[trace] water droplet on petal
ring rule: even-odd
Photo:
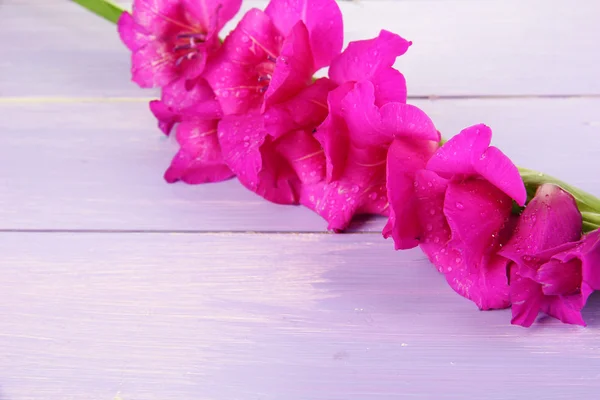
[[[462,259],[459,257],[458,256],[455,260],[456,263],[458,264],[462,262]]]
[[[457,209],[462,210],[464,209],[464,205],[460,202],[456,202],[455,206],[456,206]]]
[[[429,222],[426,226],[426,230],[429,231],[431,231],[433,228],[432,224],[430,223]]]
[[[433,209],[433,208],[429,210],[430,215],[435,215],[436,212],[435,209]]]

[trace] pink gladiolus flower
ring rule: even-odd
[[[244,186],[270,201],[281,204],[297,204],[303,185],[317,182],[323,179],[325,172],[325,164],[323,150],[312,134],[312,130],[326,117],[327,111],[325,104],[327,94],[334,84],[329,80],[325,78],[318,80],[289,101],[269,107],[264,114],[237,115],[225,116],[219,125],[219,138],[223,151],[225,161]]]
[[[194,79],[201,74],[206,64],[208,55],[219,47],[218,32],[237,12],[241,5],[241,0],[207,0],[203,1],[187,0],[134,0],[132,13],[124,12],[118,22],[118,30],[122,41],[132,52],[132,80],[143,88],[164,86],[178,79]]]
[[[386,166],[390,158],[415,159],[426,160],[435,150],[440,137],[429,117],[416,107],[406,104],[406,89],[403,75],[392,67],[396,57],[405,53],[410,44],[399,36],[383,30],[377,38],[351,43],[345,51],[333,61],[330,70],[330,78],[340,86],[329,93],[327,102],[329,111],[327,118],[317,129],[315,136],[324,148],[327,164],[327,176],[325,181],[304,188],[301,203],[317,212],[329,222],[329,229],[339,231],[345,229],[355,214],[386,214],[388,209],[386,186]]]
[[[310,84],[314,73],[322,67],[328,65],[341,50],[343,42],[342,16],[335,0],[272,0],[263,12],[257,9],[251,9],[244,16],[238,25],[225,40],[218,57],[208,64],[206,71],[206,78],[219,98],[225,115],[264,111],[270,106],[287,101]]]
[[[410,167],[390,165],[390,200],[395,214],[404,217],[390,220],[383,233],[394,236],[397,248],[413,247],[418,243],[428,257],[445,276],[450,285],[455,291],[474,302],[482,309],[504,308],[510,305],[506,272],[507,260],[496,253],[511,235],[511,211],[513,198],[519,205],[525,205],[526,191],[517,169],[507,157],[495,147],[490,147],[491,131],[486,125],[477,125],[466,129],[443,145],[428,161],[425,169],[416,171],[414,183],[410,181]],[[396,176],[402,176],[401,180],[394,182]]]
[[[593,290],[600,287],[600,274],[597,269],[600,265],[600,238],[598,231],[588,234],[580,241],[582,225],[582,217],[572,196],[557,186],[548,183],[539,187],[535,196],[526,207],[521,216],[514,235],[499,253],[512,261],[509,267],[510,281],[510,299],[512,303],[513,324],[531,326],[540,311],[567,323],[585,325],[581,311]]]

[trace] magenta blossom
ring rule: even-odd
[[[263,12],[257,9],[252,9],[247,12],[237,26],[226,38],[218,56],[207,66],[206,77],[219,98],[225,115],[253,112],[263,112],[271,105],[288,101],[312,82],[312,77],[317,70],[328,65],[335,56],[340,53],[343,42],[343,29],[341,12],[335,0],[272,0]]]
[[[597,231],[586,236],[580,241],[582,226],[582,218],[573,197],[558,186],[546,184],[539,187],[535,196],[529,203],[520,217],[514,235],[499,253],[512,261],[509,268],[510,284],[510,299],[512,303],[513,323],[527,327],[532,325],[540,311],[567,323],[585,325],[581,311],[593,290],[600,287],[600,274],[597,270],[600,260],[600,238]]]
[[[202,73],[210,53],[215,51],[219,46],[218,32],[238,11],[241,5],[241,0],[134,0],[132,13],[124,12],[118,22],[118,28],[121,39],[132,52],[132,80],[142,87],[162,87],[178,79],[194,79]]]
[[[402,218],[391,219],[385,231],[394,237],[397,248],[408,248],[418,244],[447,280],[455,291],[474,302],[482,309],[506,308],[509,304],[509,297],[506,270],[509,261],[496,253],[511,235],[511,212],[513,199],[521,206],[526,202],[526,191],[517,169],[507,157],[495,147],[490,147],[491,131],[486,125],[477,125],[466,129],[443,145],[428,161],[425,169],[416,171],[414,183],[410,182],[410,165],[397,164],[396,169],[391,163],[389,176],[391,191],[390,196],[395,215],[402,215]]]
[[[325,172],[325,163],[323,151],[319,143],[313,136],[312,131],[327,116],[326,97],[333,84],[330,80],[324,78],[318,80],[289,101],[269,107],[264,114],[234,115],[224,117],[219,126],[219,138],[226,163],[236,174],[243,185],[268,200],[280,204],[298,204],[303,185],[316,183],[323,179]]]
[[[438,133],[429,117],[416,107],[406,104],[406,89],[403,75],[392,67],[396,57],[405,53],[410,44],[399,36],[383,30],[377,38],[351,43],[345,51],[333,61],[330,70],[330,78],[340,86],[328,94],[327,102],[329,113],[326,120],[318,127],[315,136],[323,147],[327,163],[327,180],[303,188],[301,203],[312,209],[328,221],[330,229],[338,231],[346,228],[355,214],[387,214],[389,208],[386,187],[386,167],[389,156],[427,158],[434,151],[440,138]]]

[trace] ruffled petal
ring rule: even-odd
[[[544,297],[539,284],[528,278],[523,277],[518,274],[514,264],[510,269],[510,294],[512,317],[511,323],[525,327],[530,327],[536,319],[544,304]]]
[[[275,149],[286,161],[289,164],[303,184],[312,184],[324,180],[326,172],[324,153],[320,145],[313,135],[305,131],[299,130],[287,134],[275,141]]]
[[[574,259],[564,263],[555,259],[551,260],[543,264],[537,271],[535,280],[542,285],[542,290],[545,296],[569,295],[576,294],[580,289],[582,281],[582,270],[580,260]]]
[[[265,127],[270,135],[276,138],[288,132],[304,129],[313,130],[322,123],[328,114],[327,97],[328,93],[335,88],[335,84],[330,80],[326,78],[321,78],[288,101],[268,108],[264,111]]]
[[[518,205],[524,206],[527,198],[526,190],[522,179],[517,168],[508,157],[497,148],[492,146],[487,149],[478,159],[474,160],[474,167],[476,172],[505,193],[510,197],[515,200]]]
[[[175,66],[176,59],[174,54],[167,48],[165,42],[154,40],[132,53],[132,67],[131,65],[132,80],[142,88],[148,88],[164,86],[177,79],[179,75]]]
[[[347,126],[349,134],[349,139],[352,145],[357,147],[378,146],[383,146],[387,147],[393,138],[392,134],[383,130],[380,111],[375,105],[375,101],[374,88],[372,83],[368,81],[363,81],[355,84],[353,88],[342,98],[340,104],[335,107],[340,110],[340,114]]]
[[[262,105],[263,99],[262,85],[259,84],[257,74],[255,68],[251,65],[241,64],[233,62],[227,61],[223,53],[208,64],[202,76],[207,80],[214,91],[224,115],[229,115],[244,114],[259,111]]]
[[[340,86],[328,94],[327,101],[329,113],[326,119],[317,129],[315,137],[320,143],[324,150],[326,158],[327,172],[327,180],[331,182],[340,178],[345,170],[349,149],[349,133],[343,118],[342,113],[341,101],[352,88],[354,85],[350,83]]]
[[[409,104],[399,103],[387,103],[380,109],[382,125],[380,129],[396,138],[401,138],[415,140],[425,140],[439,142],[441,138],[432,121],[427,114],[417,107]]]
[[[437,148],[437,143],[429,141],[418,141],[394,140],[389,148],[387,156],[387,170],[386,177],[387,195],[390,206],[389,220],[383,230],[383,235],[386,239],[392,235],[396,249],[409,249],[417,246],[422,236],[422,227],[419,219],[418,210],[419,203],[415,193],[415,173],[424,168],[428,160]]]
[[[450,244],[461,249],[467,265],[476,265],[489,251],[491,245],[507,222],[511,213],[512,205],[510,198],[488,182],[481,180],[469,180],[462,183],[449,183],[444,202],[444,212],[451,230],[452,239]]]
[[[123,12],[120,17],[117,23],[117,27],[119,35],[123,43],[132,51],[136,51],[148,43],[150,39],[149,34],[143,27],[137,24],[131,14],[127,12]]]
[[[444,211],[451,234],[451,239],[447,245],[459,251],[461,262],[455,264],[452,271],[445,274],[449,283],[458,293],[474,302],[482,309],[493,309],[506,307],[509,303],[508,283],[506,273],[507,260],[501,257],[494,256],[494,252],[498,250],[498,239],[502,230],[508,222],[512,206],[510,199],[498,189],[485,181],[479,180],[471,180],[461,183],[449,182],[444,201]]]
[[[472,161],[480,157],[488,147],[491,141],[492,133],[490,128],[485,125],[481,124],[464,129],[457,135],[449,139],[433,156],[427,164],[427,169],[434,171],[444,177],[449,178],[454,175],[460,174],[469,176],[477,174]]]
[[[334,57],[340,53],[343,43],[343,24],[341,12],[335,0],[271,0],[265,11],[271,18],[276,27],[286,37],[298,21],[303,21],[307,28],[310,39],[310,43],[316,70],[329,65]]]
[[[187,10],[199,24],[203,27],[205,31],[220,31],[225,24],[234,17],[240,9],[242,1],[240,0],[205,0],[201,1],[195,0],[181,0]]]
[[[192,120],[183,122],[178,126],[176,136],[181,148],[172,161],[170,166],[165,173],[165,180],[170,183],[181,181],[191,184],[196,184],[222,181],[234,176],[231,170],[224,164],[220,146],[217,137],[217,121]]]
[[[455,175],[473,176],[478,175],[489,181],[513,199],[522,206],[526,203],[526,190],[517,168],[508,157],[495,147],[488,147],[491,141],[492,131],[487,125],[479,124],[465,129],[445,143],[429,162],[427,168],[434,171],[443,176],[448,177]]]
[[[239,181],[250,190],[270,201],[280,204],[297,204],[299,196],[297,186],[299,182],[293,169],[289,166],[284,157],[277,152],[276,146],[264,128],[263,118],[258,115],[245,115],[241,116],[225,116],[218,125],[219,138],[225,162],[238,177]]]
[[[517,263],[524,263],[523,256],[538,256],[538,258],[544,258],[541,253],[566,243],[580,240],[582,225],[582,218],[573,197],[556,185],[546,184],[538,188],[535,196],[529,203],[521,215],[517,227],[513,236],[500,252],[501,255]],[[551,250],[549,255],[545,258],[549,258],[555,251]]]
[[[238,64],[256,65],[269,60],[274,61],[280,53],[284,38],[271,21],[268,15],[260,10],[253,8],[246,13],[233,31],[228,35],[223,44],[223,48],[229,61],[232,61]]]
[[[383,68],[375,75],[370,78],[370,80],[373,84],[375,89],[375,104],[379,107],[391,102],[400,103],[406,103],[407,99],[407,92],[406,81],[402,73],[391,67],[387,68]]]
[[[381,70],[389,68],[394,64],[397,57],[403,55],[412,43],[399,36],[388,31],[382,30],[377,38],[366,40],[351,42],[346,49],[332,61],[329,71],[329,77],[335,82],[340,85],[349,81],[354,81],[369,80],[379,74]]]
[[[315,70],[310,47],[308,32],[303,22],[299,21],[292,29],[286,38],[282,48],[280,56],[277,58],[272,76],[265,94],[265,107],[291,99],[299,92],[310,84],[312,80],[312,76]]]

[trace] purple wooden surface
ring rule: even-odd
[[[594,296],[585,312],[589,328],[566,326],[544,318],[530,330],[509,326],[510,311],[482,313],[451,290],[418,250],[399,253],[377,233],[383,220],[370,220],[355,227],[369,232],[341,235],[299,232],[323,231],[325,223],[306,209],[271,205],[242,189],[236,182],[194,187],[164,184],[161,175],[175,149],[160,136],[144,101],[154,92],[140,90],[128,81],[129,57],[109,24],[62,0],[0,0],[0,259],[0,400],[47,399],[358,400],[410,398],[439,399],[597,399],[600,386],[600,297]],[[594,168],[600,155],[600,106],[598,1],[486,0],[361,1],[341,3],[346,19],[347,39],[372,36],[382,27],[397,31],[416,43],[401,63],[413,96],[477,96],[588,95],[582,98],[520,98],[412,101],[429,112],[446,137],[473,123],[486,122],[494,128],[496,144],[523,166],[540,169],[600,195],[600,181]],[[273,234],[233,233],[229,231],[265,231]],[[223,232],[181,234],[187,230]],[[265,2],[245,2],[247,8]]]
[[[418,96],[441,95],[513,95],[600,94],[600,82],[597,78],[600,50],[598,19],[600,4],[597,0],[578,0],[576,8],[570,0],[422,0],[418,1],[361,0],[339,2],[345,16],[346,41],[373,37],[383,28],[394,31],[413,41],[414,45],[398,64],[406,75],[409,83],[409,94]],[[127,53],[109,23],[94,16],[70,2],[62,0],[3,0],[0,4],[0,32],[2,51],[0,96],[144,96],[143,92],[128,81],[129,62]],[[244,9],[264,6],[267,1],[245,0]]]
[[[545,319],[529,330],[509,325],[509,311],[478,312],[473,304],[455,295],[418,250],[398,253],[376,235],[289,234],[285,235],[213,234],[20,234],[0,234],[0,267],[4,274],[0,286],[1,333],[0,382],[4,399],[176,399],[349,400],[413,398],[438,399],[595,399],[600,388],[600,298],[594,297],[585,313],[591,327],[572,327]]]
[[[156,128],[154,119],[143,102],[40,103],[30,102],[17,103],[0,101],[0,112],[13,118],[0,118],[0,157],[9,167],[0,169],[0,182],[4,182],[0,202],[0,229],[29,229],[176,230],[212,231],[219,230],[252,231],[324,231],[327,223],[310,211],[299,207],[274,205],[247,191],[236,181],[207,185],[165,184],[162,175],[176,149]],[[590,164],[600,157],[600,123],[598,117],[600,99],[489,99],[472,100],[413,101],[430,113],[442,133],[450,135],[469,125],[484,121],[494,128],[494,142],[520,165],[553,174],[600,196],[600,178],[590,170]],[[379,231],[385,222],[381,219],[369,219],[355,225],[355,229]]]

